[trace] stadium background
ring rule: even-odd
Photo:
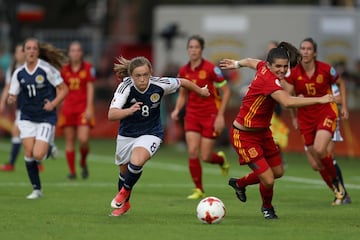
[[[127,58],[142,55],[147,57],[153,62],[155,75],[175,75],[179,65],[188,61],[185,49],[187,36],[195,33],[203,35],[206,39],[205,56],[215,62],[224,57],[262,57],[268,40],[285,40],[297,45],[300,40],[308,36],[314,37],[319,44],[319,58],[333,64],[343,63],[347,69],[350,112],[350,120],[340,123],[345,142],[337,144],[335,153],[346,156],[360,156],[359,140],[360,130],[357,125],[360,119],[360,103],[357,99],[360,88],[360,70],[359,66],[360,50],[360,20],[359,1],[332,1],[328,0],[310,1],[239,1],[235,0],[221,1],[192,1],[184,0],[180,1],[114,0],[70,0],[55,1],[35,0],[31,1],[9,0],[0,0],[0,59],[8,59],[15,44],[32,35],[65,50],[71,40],[80,40],[85,48],[87,59],[93,63],[97,70],[96,93],[96,109],[97,125],[91,132],[93,138],[115,138],[118,124],[107,121],[107,111],[114,89],[118,82],[112,71],[112,64],[115,57],[121,55]],[[229,127],[241,103],[241,93],[251,77],[252,72],[247,70],[226,73],[231,82],[233,93],[232,100],[226,116]],[[166,101],[163,118],[166,129],[166,143],[176,143],[182,139],[181,124],[170,121],[166,113],[171,108],[174,101],[173,97]],[[9,131],[13,118],[12,110],[0,116],[0,128],[1,142],[8,141]],[[289,145],[286,151],[304,152],[298,133],[290,130]],[[283,116],[291,129],[289,113],[285,110]],[[61,137],[61,129],[57,129],[57,135]],[[0,85],[4,83],[0,73]]]

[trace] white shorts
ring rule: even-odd
[[[129,163],[130,161],[132,150],[136,147],[142,147],[146,149],[147,149],[151,156],[153,156],[159,148],[162,141],[161,139],[155,136],[151,135],[145,135],[135,138],[130,137],[126,137],[118,135],[117,140],[116,150],[115,157],[115,164],[118,165],[123,165]]]
[[[18,127],[19,124],[21,112],[20,110],[16,110],[15,115],[15,123]]]
[[[340,121],[341,120],[337,119],[336,128],[333,135],[332,141],[337,142],[342,142],[344,140],[341,134],[340,129]]]
[[[34,137],[36,140],[40,140],[48,143],[53,146],[54,140],[55,130],[55,126],[48,123],[37,123],[26,120],[20,120],[19,123],[20,137],[21,139]]]

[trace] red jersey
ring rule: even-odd
[[[235,120],[242,125],[248,128],[266,128],[270,126],[270,122],[275,108],[276,102],[270,95],[275,91],[284,89],[281,86],[280,81],[275,74],[272,73],[268,68],[265,61],[260,61],[257,66],[257,71],[255,75],[254,79],[249,86],[247,93],[243,99],[241,107],[239,112]]]
[[[61,75],[64,80],[65,84],[68,86],[69,90],[68,94],[64,100],[62,108],[62,112],[65,114],[72,113],[82,113],[85,111],[87,103],[87,82],[95,82],[95,71],[91,63],[83,62],[81,67],[79,71],[75,72],[72,71],[70,64],[65,64],[61,71]]]
[[[186,106],[186,115],[190,115],[200,117],[207,117],[210,115],[217,114],[219,108],[221,103],[221,99],[218,91],[214,84],[220,83],[225,80],[220,68],[215,65],[207,60],[203,59],[200,65],[196,69],[192,69],[189,63],[181,67],[177,76],[183,78],[190,80],[194,83],[201,87],[207,86],[211,95],[206,98],[204,98],[198,95],[194,92],[190,91],[189,92],[188,98]]]
[[[336,82],[339,76],[334,68],[328,64],[320,61],[315,61],[315,71],[313,75],[309,78],[301,64],[299,64],[291,70],[290,76],[285,79],[286,81],[294,86],[296,96],[301,95],[305,97],[320,97],[327,94],[332,94],[331,85]],[[332,119],[336,118],[338,114],[336,103],[329,103],[327,104],[319,104],[303,107],[297,109],[298,115],[297,117],[300,127],[304,125],[313,125],[319,123],[315,121],[315,116],[325,116]]]

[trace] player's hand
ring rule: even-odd
[[[210,96],[210,93],[207,85],[205,85],[205,86],[201,88],[199,95],[203,97],[207,97]]]
[[[349,113],[347,108],[343,106],[341,108],[341,118],[346,120],[347,119],[349,118]]]
[[[15,104],[16,103],[17,97],[14,95],[9,95],[7,101],[8,104],[11,105]]]
[[[298,128],[298,124],[297,117],[292,117],[292,124],[295,130],[299,129]]]
[[[216,136],[220,136],[225,127],[225,119],[223,115],[222,114],[218,114],[215,120],[214,125],[214,131],[216,135]]]
[[[85,117],[89,122],[93,116],[93,110],[92,109],[94,108],[88,107],[87,107],[85,111]]]
[[[327,103],[331,103],[336,102],[336,100],[334,96],[330,94],[327,94],[323,96],[320,98],[320,103],[324,103],[323,104]]]
[[[235,69],[236,67],[236,60],[228,59],[222,59],[221,61],[220,59],[219,66],[222,69]]]
[[[50,100],[46,99],[44,101],[45,103],[43,109],[47,111],[51,111],[54,110],[55,107]]]
[[[130,115],[134,114],[135,112],[141,109],[141,105],[144,103],[141,102],[137,102],[133,104],[129,109],[131,114]]]
[[[178,109],[174,109],[171,113],[170,117],[171,115],[171,119],[178,121],[179,119],[179,110]]]

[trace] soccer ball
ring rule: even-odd
[[[208,224],[212,224],[221,222],[224,217],[225,217],[226,211],[225,205],[223,203],[220,199],[216,197],[211,196],[203,199],[198,203],[196,211],[197,211],[197,218],[202,222]]]

